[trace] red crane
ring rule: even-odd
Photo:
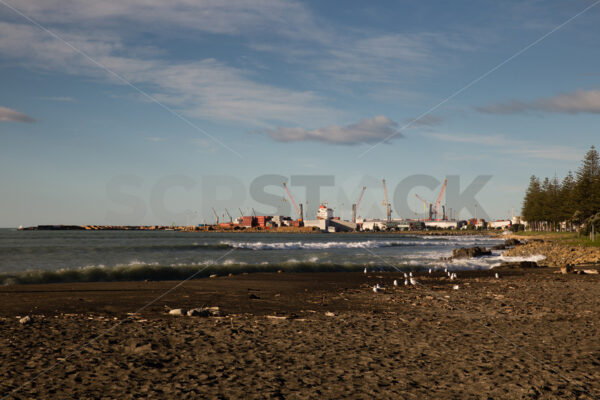
[[[302,213],[301,211],[294,200],[292,195],[287,186],[285,182],[283,182],[283,186],[285,189],[294,207],[296,212],[298,215],[299,220],[302,220]]]
[[[445,179],[441,190],[439,194],[435,204],[430,204],[425,200],[417,194],[414,195],[425,204],[425,208],[429,207],[429,220],[437,219],[437,218],[440,213],[440,209],[441,203],[447,187],[447,179]]]
[[[441,202],[446,190],[447,184],[447,179],[445,179],[442,188],[435,204],[435,208],[434,210],[436,217],[436,219],[439,215],[440,208]]]
[[[358,200],[357,203],[352,206],[352,222],[356,223],[356,221],[357,211],[363,197],[364,193],[366,189],[366,186],[363,186],[363,187]]]

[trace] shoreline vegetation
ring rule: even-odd
[[[596,233],[600,228],[600,155],[592,145],[590,149],[586,154],[578,170],[574,173],[570,171],[560,182],[556,175],[552,178],[547,177],[542,180],[534,175],[530,179],[523,203],[522,218],[529,223],[528,229],[532,231],[551,232],[577,232],[584,235],[589,235],[593,242],[596,238]]]

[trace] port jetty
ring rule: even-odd
[[[23,231],[168,231],[191,232],[268,232],[291,233],[317,233],[321,231],[317,228],[311,227],[289,227],[285,226],[279,227],[262,227],[258,226],[250,227],[242,227],[235,225],[230,226],[212,225],[187,226],[167,225],[132,226],[123,225],[39,225],[28,227],[19,227],[18,230]]]

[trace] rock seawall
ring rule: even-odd
[[[527,257],[537,255],[543,255],[547,258],[542,262],[546,265],[553,267],[560,267],[569,264],[575,265],[594,264],[600,264],[600,248],[578,246],[574,246],[553,241],[532,240],[524,245],[507,250],[504,254],[506,256],[514,256]]]

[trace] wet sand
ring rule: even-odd
[[[130,315],[174,286],[178,282],[128,282],[30,285],[0,287],[0,398],[137,398],[405,398],[409,399],[502,398],[600,398],[600,275],[559,275],[549,268],[502,271],[500,280],[493,277],[493,272],[458,273],[458,279],[452,282],[441,274],[417,275],[418,287],[392,287],[393,279],[405,280],[399,273],[252,274],[189,281],[134,315]],[[223,317],[182,317],[167,315],[166,308],[190,307],[219,306]],[[386,291],[376,294],[370,289],[376,283],[384,284]],[[21,325],[16,317],[32,316],[32,323]]]

